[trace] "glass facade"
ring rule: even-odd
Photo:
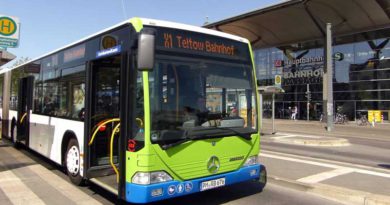
[[[334,113],[346,114],[349,120],[354,120],[362,114],[367,115],[368,110],[381,110],[384,120],[389,120],[390,110],[390,28],[376,31],[372,31],[352,35],[337,37],[333,38],[333,79],[334,101]],[[274,85],[275,74],[282,76],[282,87],[286,93],[276,95],[275,108],[275,118],[291,118],[292,109],[297,106],[298,110],[297,119],[307,119],[307,110],[309,110],[309,115],[311,120],[319,119],[322,112],[322,82],[324,63],[325,62],[323,45],[324,43],[322,39],[314,41],[306,42],[299,42],[294,44],[270,48],[266,48],[258,49],[254,51],[257,74],[257,77],[262,85]],[[265,117],[271,117],[271,96],[264,96],[263,107]],[[308,99],[306,93],[309,87],[311,94],[311,98],[307,107]]]

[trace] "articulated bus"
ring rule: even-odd
[[[2,115],[2,135],[9,138],[16,144],[30,149],[63,166],[72,182],[78,186],[88,180],[114,193],[122,200],[135,203],[146,203],[190,194],[246,181],[254,180],[266,186],[266,169],[258,160],[260,142],[258,114],[259,106],[256,80],[250,43],[246,39],[212,30],[181,24],[147,19],[134,18],[18,66],[0,71]]]

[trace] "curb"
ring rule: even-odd
[[[323,133],[325,132],[321,129],[320,129],[317,131],[312,131],[314,130],[309,131],[305,131],[299,130],[301,131],[296,130],[286,129],[282,129],[276,131],[277,134],[286,133],[290,134],[303,135],[323,135],[331,137],[345,137],[363,139],[370,139],[386,141],[390,141],[390,139],[387,138],[381,135],[374,137],[372,135],[368,136],[370,134],[366,133],[363,133],[362,136],[356,136],[356,134],[353,134],[349,132],[341,132],[335,131]],[[264,134],[268,135],[272,135],[271,133],[263,132],[262,131],[263,135],[261,136],[264,136]],[[310,126],[309,123],[308,126]]]
[[[348,140],[343,138],[328,137],[324,137],[321,139],[301,139],[306,137],[304,136],[297,136],[298,139],[291,138],[275,139],[272,141],[279,143],[296,144],[300,145],[313,146],[349,146],[350,144]]]
[[[318,195],[324,198],[339,202],[344,204],[359,205],[390,205],[390,196],[381,195],[355,190],[334,186],[330,185],[320,184],[315,184],[311,185],[283,178],[275,177],[277,176],[268,175],[268,182],[277,184],[286,187]]]
[[[308,192],[309,190],[314,188],[313,186],[299,182],[296,181],[283,178],[281,178],[271,175],[267,175],[267,183],[271,183],[279,185],[301,191]]]

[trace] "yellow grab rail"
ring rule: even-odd
[[[114,118],[112,119],[111,119],[104,121],[96,128],[93,134],[91,139],[88,144],[89,146],[92,145],[93,142],[96,136],[96,135],[100,128],[107,124],[111,122],[117,122],[121,120],[118,118]]]
[[[113,141],[115,140],[113,140],[116,133],[120,131],[119,130],[120,123],[118,123],[113,130],[112,135],[111,133],[110,144],[110,163],[114,170],[116,174],[117,182],[119,182],[119,172],[116,167],[113,161]]]
[[[20,120],[20,124],[22,124],[22,121],[23,123],[25,116],[26,118],[27,112],[23,114]]]
[[[136,118],[136,122],[140,123],[138,124],[140,128],[144,128],[144,125],[142,119],[138,118]]]

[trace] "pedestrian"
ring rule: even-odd
[[[234,106],[231,111],[229,116],[233,117],[237,117],[238,116],[238,112],[236,108]]]
[[[298,110],[297,106],[294,106],[292,111],[291,118],[292,120],[296,120],[296,116],[298,112]]]

